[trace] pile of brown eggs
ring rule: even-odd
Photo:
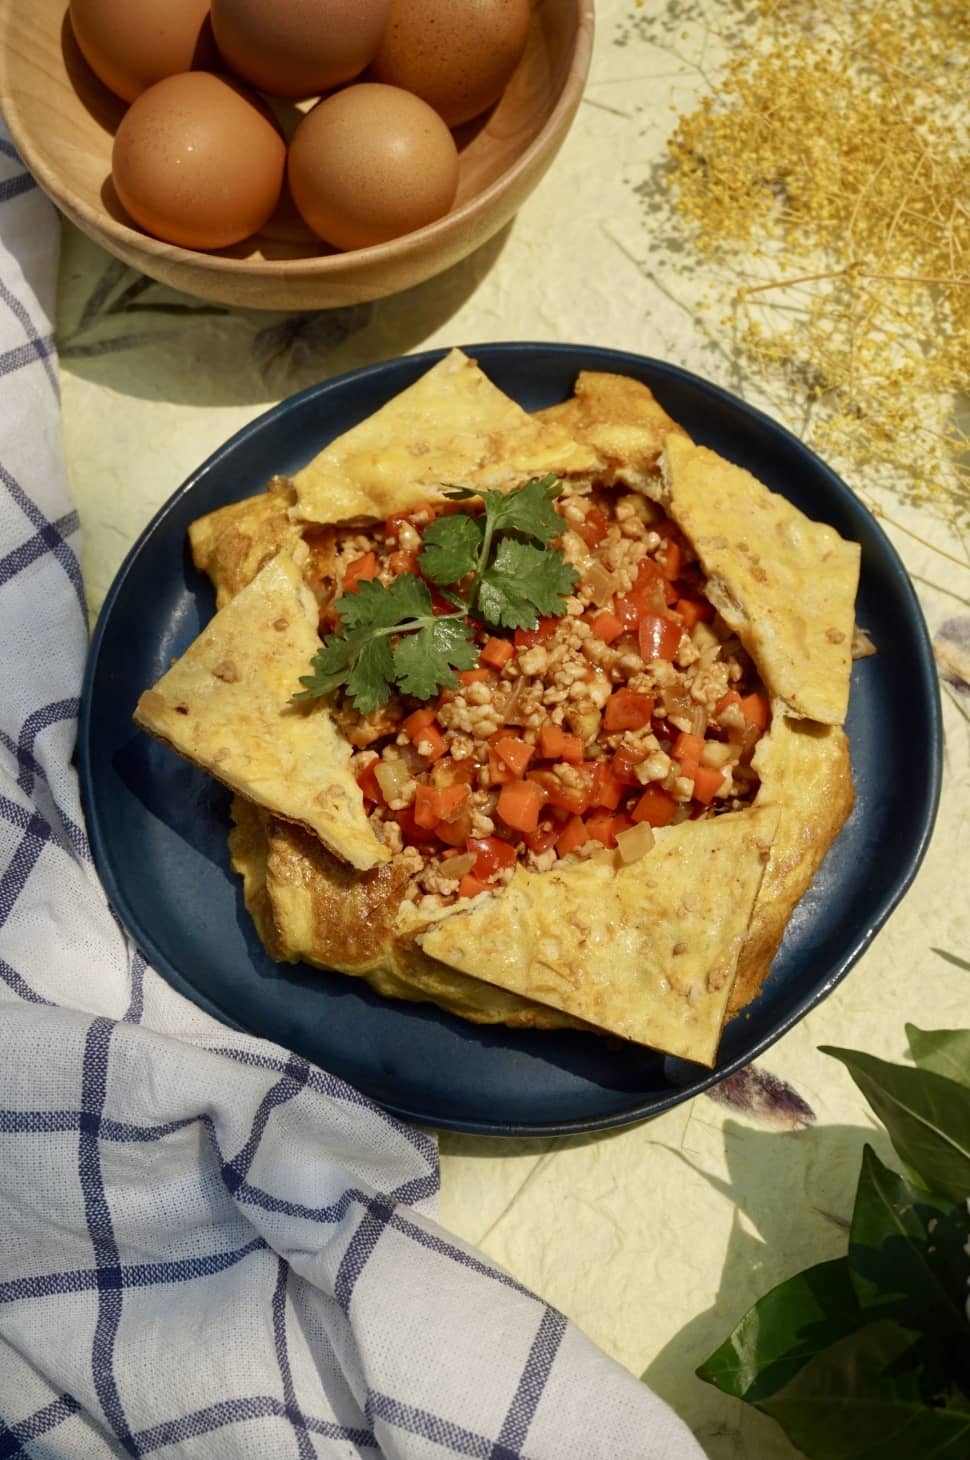
[[[290,194],[299,222],[336,249],[356,249],[387,241],[433,221],[451,208],[458,186],[459,156],[451,129],[479,115],[499,98],[524,52],[530,18],[530,0],[137,0],[70,0],[70,20],[80,51],[100,80],[129,105],[117,129],[112,152],[112,178],[119,201],[136,224],[160,240],[206,251],[236,244],[263,230]]]

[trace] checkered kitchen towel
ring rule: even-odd
[[[435,1142],[388,1117],[348,1086],[273,1045],[226,1030],[171,990],[128,943],[112,916],[91,862],[71,759],[86,637],[76,515],[68,501],[59,435],[58,387],[51,327],[57,247],[56,218],[0,132],[0,879],[0,1457],[299,1457],[488,1457],[492,1460],[703,1460],[698,1446],[669,1410],[552,1309],[434,1223],[438,1168]]]

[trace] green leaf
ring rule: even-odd
[[[821,1050],[842,1062],[878,1117],[882,1120],[902,1161],[932,1189],[956,1201],[970,1197],[970,1090],[934,1072],[890,1063],[860,1052],[824,1046]]]
[[[367,636],[358,634],[348,637],[330,636],[316,653],[311,662],[311,673],[299,679],[305,687],[304,691],[292,695],[293,702],[306,701],[327,695],[344,683]]]
[[[907,1328],[922,1331],[962,1349],[961,1366],[970,1377],[970,1328],[964,1308],[970,1266],[963,1246],[970,1234],[970,1219],[965,1202],[951,1202],[912,1185],[902,1176],[884,1166],[870,1146],[865,1147],[851,1227],[848,1262],[858,1300],[867,1317],[894,1318]]]
[[[494,532],[516,532],[547,545],[564,531],[564,522],[552,505],[563,489],[553,473],[544,477],[532,479],[517,490],[510,493],[489,492],[485,494],[486,513]]]
[[[785,1386],[759,1402],[757,1407],[778,1421],[791,1441],[810,1460],[964,1460],[970,1450],[970,1411],[961,1397],[948,1395],[945,1406],[930,1405],[925,1401],[915,1336],[894,1322],[883,1321],[869,1324],[839,1340],[809,1360]]]
[[[812,1357],[857,1327],[862,1318],[845,1257],[814,1266],[774,1287],[747,1312],[727,1340],[696,1370],[699,1377],[725,1392],[755,1405],[787,1383]]]
[[[946,1030],[924,1031],[908,1023],[905,1027],[912,1058],[920,1068],[929,1070],[970,1088],[970,1030]]]
[[[564,612],[563,598],[570,593],[577,579],[576,571],[561,556],[511,538],[504,538],[499,545],[493,564],[481,577],[476,598],[476,607],[485,621],[494,627],[535,628],[539,615],[558,616]]]
[[[344,595],[335,603],[335,610],[346,630],[363,629],[390,628],[432,613],[432,603],[429,590],[421,579],[411,574],[400,574],[387,587],[377,580],[360,582],[356,591]]]
[[[390,699],[390,681],[393,674],[393,660],[391,646],[387,637],[375,637],[369,639],[361,646],[354,665],[346,679],[347,691],[356,709],[363,715],[369,714]]]
[[[416,633],[400,637],[393,650],[393,677],[401,692],[428,700],[440,689],[453,687],[458,683],[454,670],[472,668],[477,662],[478,650],[466,621],[450,617],[439,617]]]
[[[429,579],[438,584],[457,583],[468,574],[477,570],[483,541],[484,519],[463,513],[436,518],[425,530],[423,536],[424,546],[418,561],[421,572]]]

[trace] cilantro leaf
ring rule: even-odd
[[[412,634],[402,636],[393,649],[393,677],[400,691],[427,701],[441,688],[453,688],[457,682],[455,670],[472,668],[477,662],[478,650],[467,622],[452,616],[441,616]]]
[[[328,638],[318,650],[311,661],[311,674],[300,677],[300,682],[306,689],[291,696],[294,702],[316,699],[327,695],[344,683],[355,662],[357,655],[366,636],[357,634],[349,638],[334,636]]]
[[[509,493],[489,492],[485,494],[486,513],[494,533],[515,532],[534,538],[546,545],[563,532],[564,523],[552,504],[563,488],[555,475],[551,473],[542,478],[533,478],[518,489]]]
[[[401,574],[386,587],[377,580],[359,582],[356,590],[341,597],[334,606],[345,630],[391,628],[408,620],[422,617],[432,612],[432,603],[429,590],[421,579],[411,574]]]
[[[576,570],[558,553],[550,552],[509,537],[501,539],[492,564],[482,575],[477,588],[476,607],[483,619],[494,627],[535,628],[539,616],[561,616],[566,609],[562,599],[570,593],[578,578]]]
[[[438,584],[453,584],[477,569],[483,541],[484,524],[482,519],[466,513],[437,517],[423,532],[424,547],[418,561],[421,572],[429,579]]]
[[[393,675],[393,653],[388,636],[371,637],[361,646],[353,667],[346,679],[346,688],[355,708],[363,715],[369,714],[389,700]]]

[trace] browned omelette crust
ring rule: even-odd
[[[297,499],[292,484],[284,477],[275,477],[268,484],[265,492],[222,507],[197,519],[190,525],[188,535],[195,566],[210,577],[216,591],[216,608],[221,609],[242,589],[248,585],[264,565],[283,547],[294,548],[301,538],[301,528],[290,519],[289,510]]]
[[[660,497],[659,459],[667,438],[672,434],[689,439],[683,428],[669,417],[647,386],[635,379],[607,372],[584,371],[577,376],[573,398],[537,413],[538,418],[563,427],[574,437],[594,450],[599,460],[593,475],[607,486],[621,482],[652,497]]]
[[[759,743],[753,763],[762,780],[755,805],[776,808],[780,814],[767,865],[740,957],[728,1011],[729,1015],[750,1003],[757,995],[773,961],[793,911],[807,889],[852,809],[854,799],[848,739],[842,728],[786,717],[777,701],[770,730]]]
[[[277,961],[304,962],[364,979],[382,996],[429,1002],[476,1023],[501,1023],[520,1028],[586,1027],[568,1015],[501,990],[428,957],[411,938],[402,938],[394,931],[398,913],[409,879],[402,863],[387,864],[359,874],[327,852],[316,838],[237,797],[232,804],[233,827],[229,843],[234,868],[243,878],[246,905],[269,952]]]

